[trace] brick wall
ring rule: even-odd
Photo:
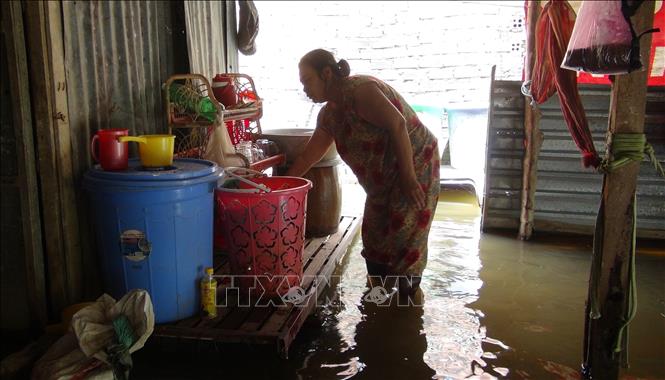
[[[370,74],[384,80],[399,91],[410,103],[438,107],[444,107],[461,103],[487,105],[491,65],[497,65],[496,78],[501,79],[520,79],[525,36],[523,29],[523,3],[519,1],[362,2],[340,1],[308,2],[278,2],[256,1],[260,19],[260,29],[257,41],[257,53],[252,56],[240,56],[240,71],[251,75],[255,80],[258,92],[265,100],[263,128],[312,127],[319,107],[304,96],[298,77],[297,63],[302,55],[315,48],[324,48],[349,61],[352,73]]]

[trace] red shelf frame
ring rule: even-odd
[[[272,167],[275,167],[281,165],[286,162],[286,158],[285,154],[279,154],[250,164],[249,168],[258,171],[262,171]]]

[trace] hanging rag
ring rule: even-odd
[[[585,168],[591,166],[595,168],[600,164],[600,157],[596,151],[586,118],[585,113],[577,87],[576,72],[560,68],[575,22],[575,13],[566,0],[549,0],[544,7],[537,21],[536,30],[536,54],[530,87],[531,96],[536,104],[542,104],[557,91],[563,115],[569,131],[577,147],[582,153],[582,160]]]
[[[256,45],[255,40],[258,34],[259,28],[259,20],[258,11],[253,1],[251,0],[247,0],[243,1],[238,1],[239,5],[238,41],[238,50],[245,55],[253,55],[256,51]]]

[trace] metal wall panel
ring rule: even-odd
[[[100,128],[128,128],[131,135],[164,132],[166,128],[161,91],[161,85],[173,72],[172,34],[177,32],[171,24],[171,3],[162,1],[138,2],[96,2],[66,1],[62,3],[68,100],[73,154],[76,175],[80,176],[92,163],[89,148],[91,136]]]
[[[224,35],[225,26],[224,23],[225,16],[224,7],[224,2],[196,1],[186,1],[184,4],[187,29],[189,60],[190,60],[191,72],[201,74],[210,79],[218,72],[225,71],[226,54],[225,50]]]
[[[187,56],[183,41],[185,34],[182,2],[154,1],[144,2],[106,1],[102,2],[64,1],[62,5],[63,35],[65,56],[70,135],[74,182],[78,212],[83,273],[83,297],[92,300],[102,291],[97,256],[89,253],[96,251],[89,219],[87,197],[81,185],[83,173],[93,164],[90,151],[91,136],[99,129],[114,128],[127,128],[131,135],[166,133],[166,124],[161,87],[168,77],[174,73],[174,68],[187,67]],[[137,156],[137,144],[129,144],[130,156]]]
[[[237,19],[236,14],[237,12],[236,1],[232,0],[225,0],[226,24],[225,32],[226,50],[226,56],[227,72],[239,72],[239,55],[237,37]]]
[[[184,5],[187,30],[188,49],[191,72],[201,74],[211,79],[216,73],[235,72],[237,68],[237,45],[235,9],[235,1],[185,1]]]
[[[523,142],[523,97],[520,92],[520,83],[509,81],[493,81],[490,98],[490,115],[488,124],[485,193],[483,204],[484,212],[483,229],[494,228],[519,229],[520,200],[522,177],[522,160],[524,153]]]
[[[534,224],[536,231],[556,230],[562,232],[591,233],[599,205],[602,175],[582,167],[579,153],[568,131],[556,95],[540,106],[542,114],[540,125],[544,138],[538,161],[538,176],[535,201]],[[491,113],[488,137],[488,161],[484,228],[502,228],[517,229],[519,225],[523,148],[523,97],[520,92],[520,82],[510,81],[495,81],[491,98]],[[638,204],[638,236],[665,238],[665,180],[659,177],[649,162],[645,161],[641,167],[637,188]],[[579,89],[596,148],[602,154],[605,150],[605,136],[607,132],[610,91],[609,86],[595,85],[581,85]],[[661,160],[665,157],[665,88],[652,87],[648,90],[645,134]]]

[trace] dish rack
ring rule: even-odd
[[[233,86],[239,102],[233,107],[226,107],[216,99],[209,81],[206,77],[200,74],[191,73],[174,75],[168,78],[163,87],[168,127],[168,132],[176,136],[174,152],[175,157],[202,158],[215,125],[214,120],[217,113],[221,112],[224,123],[234,146],[243,141],[254,141],[261,133],[260,119],[262,115],[262,100],[258,95],[252,78],[246,74],[234,73],[224,74],[232,79]],[[256,166],[243,159],[247,167]],[[201,112],[206,107],[206,112]]]

